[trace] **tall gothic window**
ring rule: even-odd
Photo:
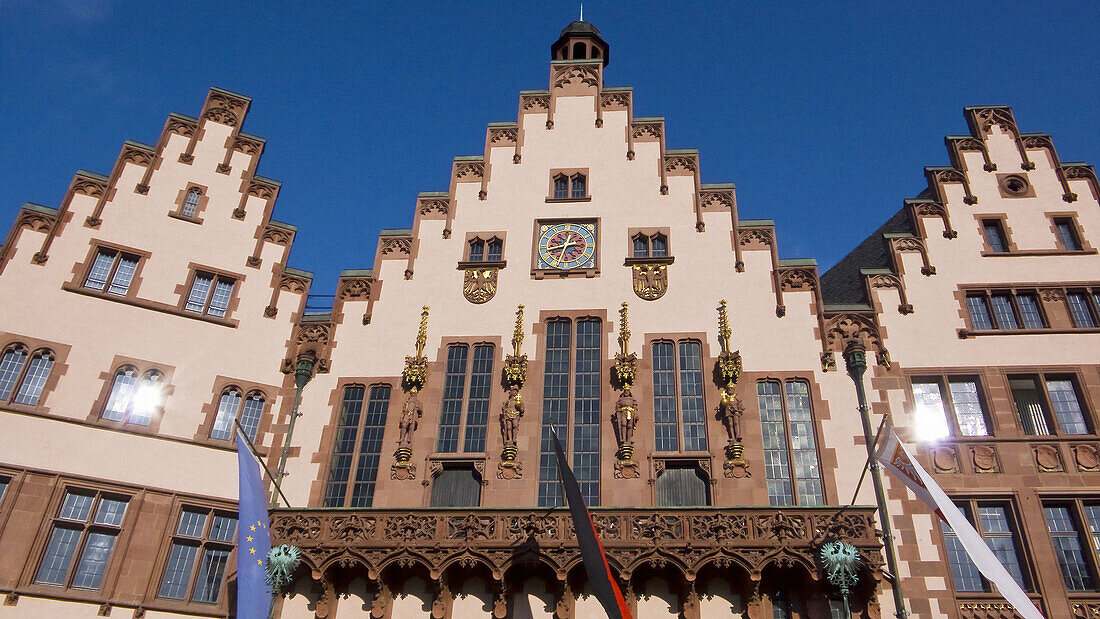
[[[767,483],[770,504],[774,506],[801,505],[824,505],[824,495],[815,437],[814,423],[810,402],[809,386],[805,381],[797,380],[780,381],[766,380],[758,382],[758,398],[762,427]]]
[[[242,392],[235,387],[229,387],[222,394],[219,400],[218,413],[211,431],[211,438],[222,440],[230,440],[235,434],[235,428],[234,419],[239,419],[240,424],[249,440],[254,442],[258,430],[265,402],[264,395],[258,391],[251,392],[246,398],[242,398]]]
[[[115,543],[121,532],[129,497],[107,495],[91,491],[70,491],[66,492],[58,513],[54,519],[47,545],[34,579],[34,583],[90,590],[100,590],[110,561]]]
[[[16,344],[9,347],[0,358],[0,403],[10,399],[12,403],[28,406],[37,406],[55,360],[54,354],[49,349],[41,349],[29,356],[27,349],[21,344]]]
[[[572,461],[572,467],[586,502],[590,506],[599,504],[599,450],[601,367],[602,354],[601,339],[601,321],[597,319],[583,319],[575,322],[567,320],[551,320],[546,325],[546,335],[542,419],[539,466],[538,505],[543,507],[564,505],[558,476],[550,428],[552,424]]]
[[[390,385],[377,385],[370,388],[369,398],[366,398],[367,388],[361,385],[348,385],[344,389],[323,502],[325,507],[368,507],[372,504],[391,389]],[[364,413],[364,399],[367,407]]]
[[[447,371],[445,376],[438,438],[436,450],[442,453],[453,453],[459,451],[459,437],[463,436],[462,452],[484,452],[487,430],[493,366],[494,348],[493,344],[480,344],[473,347],[472,364],[470,360],[470,346],[463,344],[457,344],[448,347]]]
[[[157,597],[174,600],[186,600],[190,592],[190,601],[215,605],[219,600],[224,587],[224,577],[235,540],[237,521],[235,514],[202,508],[184,508],[180,514]]]
[[[677,345],[668,341],[656,341],[652,346],[655,445],[657,451],[680,451],[681,439],[685,451],[703,451],[707,449],[701,349],[700,342],[693,340],[683,340]]]

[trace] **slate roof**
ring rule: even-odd
[[[835,265],[820,277],[824,304],[865,304],[869,302],[860,269],[869,268],[890,268],[886,244],[882,236],[886,233],[911,233],[912,229],[907,213],[903,207]]]

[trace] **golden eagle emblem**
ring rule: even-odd
[[[485,303],[493,298],[497,289],[498,268],[467,268],[465,272],[463,291],[465,298],[472,303],[479,304]]]

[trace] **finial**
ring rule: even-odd
[[[626,356],[628,352],[628,346],[630,334],[628,319],[628,303],[623,302],[619,312],[621,320],[620,321],[618,341],[620,345],[621,355]]]
[[[722,299],[718,308],[719,316],[719,327],[718,331],[720,344],[722,352],[729,352],[731,331],[729,324],[727,309],[727,301]]]
[[[420,323],[416,339],[416,356],[419,357],[423,356],[423,352],[427,339],[427,324],[430,306],[424,305],[422,308]]]
[[[580,14],[579,21],[584,21],[583,16],[583,3],[584,2],[580,3]]]
[[[521,348],[524,338],[523,321],[524,311],[524,305],[519,304],[516,313],[516,320],[512,339],[513,351],[514,356],[519,357],[521,353]]]

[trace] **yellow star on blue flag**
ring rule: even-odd
[[[237,613],[238,619],[267,619],[272,598],[272,594],[266,582],[265,560],[270,549],[270,537],[267,525],[268,518],[266,494],[263,490],[258,463],[251,453],[244,439],[239,435],[237,442],[239,470],[239,521],[243,525],[239,527],[238,540]],[[246,528],[242,523],[249,523]]]

